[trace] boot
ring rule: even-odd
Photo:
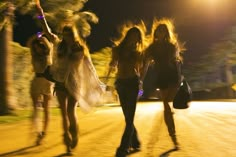
[[[45,136],[45,132],[39,132],[37,137],[36,144],[37,145],[41,145],[42,141]]]
[[[69,156],[72,152],[71,151],[71,145],[72,141],[70,136],[69,133],[64,133],[63,137],[64,139],[64,143],[66,146],[67,153]]]
[[[75,148],[77,146],[78,142],[78,127],[77,126],[75,127],[70,126],[69,131],[71,135],[72,139],[71,144],[71,148]]]

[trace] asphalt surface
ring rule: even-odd
[[[135,124],[142,144],[141,151],[128,155],[131,157],[214,157],[236,157],[236,103],[233,101],[193,101],[188,109],[182,110],[173,109],[176,126],[177,135],[180,145],[180,150],[177,151],[173,150],[173,145],[167,131],[163,117],[163,108],[161,102],[152,101],[150,102],[138,102],[135,118]],[[73,156],[77,157],[114,157],[115,151],[120,142],[121,137],[124,127],[124,120],[120,106],[117,104],[109,104],[98,108],[88,114],[82,113],[78,107],[78,115],[80,130],[80,136],[78,145],[73,152]],[[0,124],[0,157],[54,157],[65,156],[65,147],[62,141],[62,125],[60,116],[51,116],[51,120],[49,126],[49,130],[41,146],[35,146],[35,141],[36,137],[32,130],[32,126],[30,120],[22,121],[12,124]]]

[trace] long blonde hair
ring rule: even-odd
[[[177,52],[176,51],[177,58],[178,60],[183,61],[181,54],[186,50],[184,46],[184,43],[182,43],[178,40],[178,36],[176,32],[175,34],[175,29],[173,19],[163,18],[159,20],[155,18],[153,21],[153,22],[150,35],[147,36],[149,43],[153,43],[156,39],[155,38],[155,33],[158,27],[161,26],[166,26],[168,31],[167,33],[168,33],[166,37],[168,41],[176,46]]]
[[[122,46],[126,41],[126,39],[130,31],[135,30],[139,31],[140,33],[140,41],[138,42],[137,49],[140,53],[142,53],[144,49],[147,42],[145,42],[146,40],[145,41],[146,37],[145,39],[146,31],[146,27],[143,21],[138,22],[140,23],[134,24],[133,22],[129,21],[126,22],[118,28],[118,32],[120,33],[118,38],[113,38],[112,41],[113,42],[115,46]]]

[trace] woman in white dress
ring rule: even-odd
[[[80,37],[75,26],[73,25],[65,25],[62,30],[62,40],[56,34],[52,33],[49,27],[45,18],[43,10],[38,3],[37,8],[39,15],[39,19],[44,32],[51,42],[53,42],[55,51],[53,61],[53,65],[48,68],[45,73],[47,78],[55,82],[55,90],[58,101],[60,105],[62,115],[63,123],[64,134],[63,135],[65,144],[67,149],[67,153],[70,154],[72,149],[76,147],[78,142],[78,125],[77,114],[76,110],[77,104],[85,111],[89,111],[90,108],[99,104],[101,96],[103,92],[101,85],[102,84],[98,78],[90,57],[89,51],[86,44]]]

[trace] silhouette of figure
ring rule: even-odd
[[[181,75],[180,68],[182,60],[180,53],[181,49],[173,30],[174,28],[173,23],[167,19],[163,19],[165,20],[155,21],[153,25],[152,36],[152,42],[148,47],[145,52],[145,66],[151,62],[153,63],[153,71],[157,73],[152,76],[156,77],[155,83],[153,85],[156,89],[159,88],[160,90],[160,95],[164,105],[164,119],[167,126],[169,134],[174,144],[176,149],[178,149],[179,145],[177,141],[174,121],[173,114],[169,102],[173,101],[173,99],[176,94],[181,81]]]
[[[52,45],[47,39],[47,38],[39,34],[31,37],[28,43],[31,51],[32,63],[33,69],[35,73],[35,75],[31,83],[31,87],[30,92],[33,103],[33,120],[35,127],[38,127],[38,107],[42,105],[44,113],[43,129],[42,130],[38,128],[37,129],[37,133],[38,135],[36,143],[37,145],[41,144],[42,139],[44,138],[47,131],[49,120],[49,103],[51,99],[52,95],[53,87],[53,83],[47,80],[43,77],[43,73],[47,67],[48,66],[52,64]]]
[[[53,34],[50,29],[44,16],[44,12],[39,3],[38,2],[37,8],[41,25],[45,34],[54,45],[55,53],[52,66],[48,67],[45,73],[45,77],[50,80],[55,82],[55,90],[58,101],[60,105],[61,112],[64,132],[63,136],[67,151],[68,155],[72,153],[72,149],[76,147],[78,142],[78,125],[77,114],[76,109],[78,103],[83,111],[89,111],[91,106],[95,106],[99,104],[99,100],[103,92],[101,85],[102,84],[98,78],[90,57],[88,48],[84,41],[80,37],[75,26],[68,24],[63,27],[62,32],[62,40],[59,39],[57,35]]]
[[[113,48],[112,53],[112,58],[110,64],[110,66],[107,77],[109,76],[110,72],[114,70],[117,66],[117,72],[115,84],[116,90],[117,90],[120,102],[125,119],[126,126],[122,137],[120,145],[116,152],[116,157],[124,157],[128,154],[131,149],[138,150],[140,149],[140,142],[138,138],[138,134],[133,122],[134,122],[134,119],[136,107],[138,93],[139,91],[140,71],[142,64],[143,35],[143,28],[136,26],[132,26],[134,27],[129,28],[127,32],[124,32],[124,37],[116,41],[117,45]]]

